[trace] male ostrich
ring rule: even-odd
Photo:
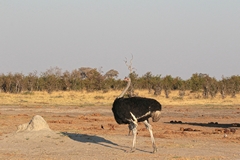
[[[153,136],[152,127],[149,123],[148,120],[151,116],[152,117],[152,121],[155,122],[159,121],[160,118],[161,104],[157,101],[153,99],[140,97],[135,97],[123,98],[124,93],[125,94],[129,87],[131,83],[131,79],[127,77],[123,80],[128,81],[128,84],[124,91],[116,98],[113,104],[112,110],[115,119],[118,124],[129,124],[129,126],[131,126],[133,133],[133,144],[130,152],[134,152],[135,150],[137,130],[138,122],[143,122],[150,133],[153,149],[153,153],[157,151],[154,138]]]

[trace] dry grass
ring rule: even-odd
[[[122,91],[110,91],[104,94],[102,91],[94,92],[88,92],[84,91],[80,92],[71,91],[67,92],[60,91],[58,92],[54,92],[50,94],[46,92],[37,92],[29,93],[29,92],[18,94],[0,93],[0,105],[32,105],[36,106],[38,105],[43,106],[41,105],[60,106],[94,106],[98,105],[101,106],[111,105],[114,100]],[[219,94],[214,99],[208,98],[210,99],[204,99],[201,97],[201,93],[190,93],[188,90],[183,98],[178,96],[178,91],[172,91],[170,94],[170,98],[166,99],[163,93],[159,96],[154,96],[153,94],[149,94],[147,90],[136,90],[135,92],[140,96],[144,97],[153,98],[159,101],[163,106],[170,105],[240,105],[240,100],[238,97],[234,98],[227,97],[223,100]]]

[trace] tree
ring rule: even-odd
[[[82,79],[87,78],[87,73],[91,71],[92,69],[93,71],[93,68],[87,67],[83,67],[79,68],[79,71],[82,77]]]
[[[12,73],[8,73],[8,75],[3,75],[2,80],[3,78],[2,82],[3,80],[2,84],[3,82],[2,87],[3,91],[6,92],[12,92],[12,85],[13,77]]]
[[[169,95],[172,87],[173,81],[173,77],[172,79],[171,75],[167,75],[167,76],[163,78],[162,83],[163,83],[163,87],[166,98],[169,98]]]
[[[25,77],[26,89],[31,92],[33,92],[34,88],[36,91],[38,87],[37,84],[38,80],[37,71],[32,72],[34,73],[29,73],[28,76]]]
[[[84,72],[81,72],[79,68],[78,70],[76,69],[72,71],[69,78],[69,83],[71,84],[69,84],[72,90],[82,90],[84,86],[83,83],[83,79],[87,78],[86,77],[85,71],[84,73],[84,77],[82,73]]]
[[[194,73],[190,79],[190,86],[192,91],[194,92],[198,91],[202,88],[203,84],[203,79],[202,75],[200,75],[196,73],[195,74]]]
[[[240,77],[238,76],[230,76],[232,77],[228,78],[227,82],[228,90],[228,94],[230,94],[232,98],[236,97],[236,93],[238,93],[240,89]]]
[[[46,92],[50,93],[55,90],[59,90],[61,88],[60,86],[60,82],[59,84],[61,77],[62,73],[60,68],[56,67],[52,68],[51,66],[51,68],[47,70],[48,71],[42,73],[42,77],[44,81],[44,88],[48,91]]]
[[[95,69],[90,70],[88,73],[87,71],[86,78],[87,76],[86,87],[87,91],[101,90],[103,85],[104,77]]]
[[[12,91],[12,92],[16,93],[20,93],[23,87],[23,83],[24,75],[21,73],[16,73],[13,75],[12,88],[13,86]]]
[[[220,92],[222,99],[226,98],[226,89],[227,81],[226,83],[227,79],[222,76],[222,80],[218,82],[218,84]]]
[[[2,92],[4,81],[3,82],[4,74],[0,74],[0,92]]]
[[[152,77],[152,81],[153,87],[152,87],[154,91],[154,95],[157,95],[155,96],[160,95],[161,95],[161,93],[163,86],[162,88],[163,83],[162,85],[162,80],[161,75],[157,75]]]
[[[212,99],[213,98],[216,96],[216,95],[218,91],[218,84],[217,80],[213,77],[213,78],[210,77],[208,82],[209,84],[209,93]]]
[[[109,70],[109,71],[105,73],[104,77],[107,78],[114,78],[118,77],[119,72],[113,69]]]
[[[179,90],[179,96],[182,97],[185,95],[185,91],[186,87],[184,81],[179,77],[175,77],[177,78],[173,78],[173,80],[172,84],[173,82],[172,86],[173,84],[172,89],[175,90]]]
[[[72,89],[71,88],[71,83],[70,79],[71,77],[71,73],[69,71],[65,71],[61,77],[61,81],[63,88],[62,88],[64,91]]]
[[[153,81],[153,76],[151,72],[147,72],[147,73],[143,75],[143,83],[144,87],[148,89],[148,93],[151,93],[151,89],[153,88],[153,84],[152,79]]]

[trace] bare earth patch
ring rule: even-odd
[[[163,106],[162,117],[159,122],[155,123],[151,122],[158,149],[158,153],[151,154],[152,148],[149,134],[144,125],[140,123],[138,127],[137,146],[137,150],[133,153],[128,153],[132,144],[132,136],[128,136],[128,127],[125,125],[118,125],[115,121],[112,114],[110,106],[80,107],[71,107],[67,106],[57,107],[36,106],[32,107],[24,106],[0,106],[0,159],[105,159],[172,159],[176,160],[195,159],[224,159],[235,160],[240,159],[240,110],[239,106]],[[46,123],[46,127],[44,122],[30,124],[35,115],[40,115]]]

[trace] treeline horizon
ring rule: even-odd
[[[0,92],[11,93],[33,92],[36,91],[46,91],[50,93],[54,91],[81,91],[85,90],[89,92],[96,91],[100,91],[107,92],[110,90],[121,90],[126,86],[126,82],[125,82],[118,78],[119,72],[113,69],[110,70],[104,74],[100,69],[93,68],[87,67],[83,67],[69,71],[64,71],[57,67],[52,67],[44,72],[39,73],[38,75],[37,71],[32,72],[27,75],[20,73],[16,73],[0,74]],[[181,79],[181,77],[172,77],[171,75],[167,75],[163,77],[160,75],[153,75],[150,71],[146,73],[142,76],[140,76],[134,71],[133,71],[127,75],[131,78],[132,82],[131,86],[128,92],[128,96],[136,96],[134,92],[135,89],[147,89],[151,94],[153,92],[154,95],[159,95],[163,92],[167,99],[172,90],[179,90],[179,96],[182,97],[185,95],[185,91],[189,90],[192,92],[201,92],[203,98],[214,98],[218,92],[220,93],[222,98],[225,98],[227,96],[236,97],[240,90],[240,76],[236,75],[232,75],[231,77],[224,77],[220,80],[218,80],[214,77],[212,77],[207,74],[197,73],[193,73],[189,79],[185,80]]]

